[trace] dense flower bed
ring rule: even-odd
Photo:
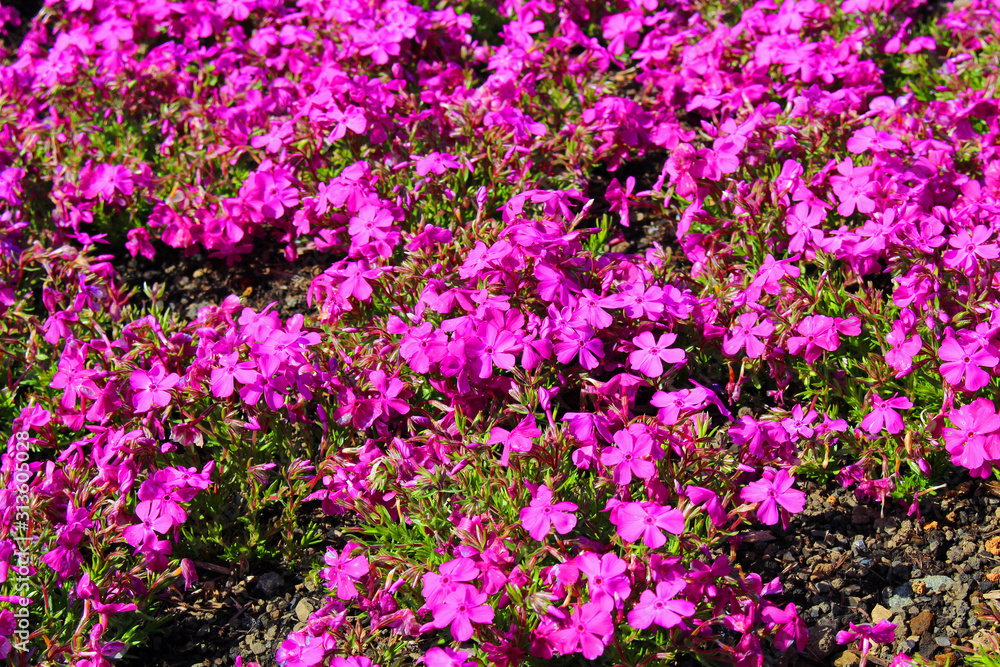
[[[994,402],[1000,353],[997,263],[1000,202],[995,2],[969,0],[942,7],[919,0],[700,2],[536,0],[428,6],[406,2],[53,0],[0,68],[0,303],[5,437],[0,522],[0,654],[16,664],[108,665],[139,643],[165,589],[189,587],[198,579],[193,560],[258,558],[319,544],[302,508],[317,501],[329,515],[351,514],[350,542],[330,546],[320,567],[330,598],[277,652],[283,667],[396,665],[416,637],[428,666],[538,664],[574,654],[624,665],[667,664],[681,652],[759,666],[766,646],[801,651],[808,637],[794,605],[775,605],[783,585],[735,568],[730,556],[747,527],[783,524],[805,505],[800,479],[836,480],[870,501],[913,503],[953,464],[986,478],[1000,459],[1000,420]],[[310,314],[284,318],[231,297],[188,320],[164,305],[155,287],[131,294],[114,269],[116,259],[176,249],[242,263],[265,244],[279,244],[288,260],[320,253],[330,265],[309,287]],[[611,251],[641,220],[669,226],[670,235],[642,255]],[[886,642],[882,624],[844,628],[842,641]],[[236,500],[244,512],[235,522],[220,519]]]

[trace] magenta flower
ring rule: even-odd
[[[685,389],[668,393],[661,391],[657,391],[650,400],[651,405],[660,408],[658,412],[658,419],[660,423],[669,426],[677,423],[682,412],[688,410],[699,410],[705,407],[708,401],[708,395],[705,389],[699,386],[692,389]]]
[[[428,605],[433,615],[433,620],[420,628],[422,632],[431,628],[443,628],[449,626],[453,637],[458,641],[466,641],[471,638],[474,632],[473,623],[491,623],[494,618],[494,610],[487,602],[487,595],[479,591],[472,585],[462,584],[452,595],[446,598],[436,600],[435,604]]]
[[[997,244],[985,243],[994,233],[984,225],[976,225],[971,234],[963,228],[949,238],[948,243],[952,249],[945,252],[943,258],[943,262],[947,267],[960,270],[964,273],[970,273],[975,270],[979,260],[992,260],[1000,257],[1000,249]]]
[[[425,156],[410,155],[411,159],[415,160],[415,169],[417,174],[422,177],[430,173],[437,175],[442,175],[449,169],[458,169],[462,167],[452,154],[436,152],[432,152]]]
[[[322,570],[321,574],[329,589],[335,592],[339,600],[351,600],[359,595],[354,583],[369,572],[369,565],[366,557],[362,555],[351,558],[349,554],[358,546],[349,542],[344,548],[339,555],[333,547],[329,548],[323,557],[327,567]]]
[[[564,655],[576,652],[581,652],[586,660],[595,660],[603,654],[608,638],[614,630],[610,613],[595,603],[590,602],[582,605],[578,605],[567,620],[565,627],[552,633],[551,637],[558,651]]]
[[[371,205],[365,205],[349,223],[348,231],[352,238],[352,246],[365,246],[372,242],[384,239],[388,234],[393,223],[392,213],[386,209]]]
[[[631,340],[639,349],[632,352],[629,356],[630,367],[650,377],[658,377],[663,374],[663,363],[682,363],[686,356],[683,350],[669,347],[677,338],[676,334],[666,333],[655,339],[652,332],[646,331]]]
[[[847,158],[836,166],[840,176],[832,176],[830,180],[833,191],[841,201],[837,209],[839,214],[846,217],[852,215],[856,209],[862,213],[872,213],[875,209],[875,202],[869,195],[869,187],[870,175],[874,168],[869,166],[863,167],[855,167],[852,158]]]
[[[891,434],[896,434],[904,429],[904,423],[901,417],[895,410],[900,409],[909,409],[914,406],[908,398],[895,396],[885,401],[879,395],[873,394],[873,406],[871,412],[865,416],[860,426],[872,435],[878,434],[883,428]]]
[[[768,606],[764,608],[761,615],[769,628],[778,628],[774,638],[775,647],[782,651],[786,651],[794,644],[799,652],[804,650],[808,640],[808,631],[806,623],[799,617],[795,603],[789,603],[783,610],[776,606]]]
[[[964,377],[964,388],[968,391],[977,391],[990,383],[990,374],[983,370],[982,367],[994,368],[1000,361],[992,348],[983,349],[979,340],[960,331],[958,339],[950,335],[941,344],[937,354],[943,362],[940,366],[940,373],[950,385],[957,387],[962,386]]]
[[[578,521],[573,513],[579,508],[575,503],[565,501],[552,504],[552,491],[546,486],[542,485],[538,489],[529,506],[520,510],[520,517],[522,525],[533,539],[541,542],[549,533],[553,526],[558,534],[565,534],[572,530]]]
[[[500,462],[502,466],[508,466],[511,451],[522,452],[530,452],[534,443],[534,439],[541,436],[542,432],[538,429],[534,415],[527,415],[510,431],[495,426],[491,431],[490,444],[502,442],[503,446]]]
[[[683,579],[675,579],[670,581],[662,581],[657,584],[655,591],[646,590],[641,594],[640,601],[628,615],[628,624],[637,629],[645,629],[654,623],[664,628],[678,627],[686,628],[683,618],[694,614],[696,610],[695,604],[687,600],[680,600],[674,599],[675,595],[683,589],[685,585]]]
[[[493,366],[505,370],[511,370],[515,367],[516,358],[514,353],[520,351],[521,347],[517,334],[488,323],[479,327],[474,338],[466,341],[466,354],[473,359],[473,366],[478,377],[485,379],[491,377]]]
[[[423,660],[426,667],[478,667],[478,663],[471,659],[470,654],[464,651],[460,651],[447,647],[434,647],[427,650]]]
[[[614,466],[613,479],[616,484],[626,485],[631,482],[633,474],[642,479],[649,479],[655,475],[656,469],[655,464],[647,458],[651,452],[652,442],[648,436],[642,436],[634,437],[623,429],[614,434],[614,446],[604,450],[601,456],[601,463],[610,466]]]
[[[167,374],[165,368],[157,362],[149,371],[137,370],[132,373],[130,380],[130,386],[135,392],[132,399],[133,407],[137,413],[147,412],[154,407],[165,407],[169,404],[171,399],[169,391],[181,381],[176,373]]]
[[[331,635],[324,633],[317,637],[309,633],[308,628],[289,634],[276,653],[275,658],[280,667],[311,667],[323,661],[329,651],[335,649],[335,640]]]
[[[882,620],[874,625],[849,623],[849,630],[839,632],[836,637],[838,644],[844,644],[859,639],[859,649],[863,657],[868,655],[872,643],[887,644],[892,643],[895,639],[895,633],[896,625],[886,620]]]
[[[629,225],[629,198],[632,196],[636,182],[634,176],[629,176],[626,180],[626,187],[623,189],[617,178],[612,179],[611,183],[606,190],[605,197],[611,205],[611,211],[619,214],[621,224],[627,228]]]
[[[765,524],[770,525],[776,524],[780,518],[787,524],[787,513],[798,513],[804,509],[806,496],[804,492],[792,488],[795,478],[788,473],[787,469],[782,469],[776,473],[772,470],[766,469],[761,480],[748,484],[741,492],[740,496],[744,501],[752,503],[761,503],[757,511],[759,519]]]
[[[800,405],[794,405],[791,416],[786,418],[781,421],[781,428],[794,440],[801,438],[811,438],[814,434],[815,430],[811,424],[817,419],[818,414],[815,410],[810,408],[809,412],[805,413]]]
[[[996,434],[1000,429],[1000,416],[996,412],[993,404],[988,398],[980,397],[969,404],[950,411],[948,417],[955,427],[946,427],[943,431],[946,450],[951,454],[953,463],[961,465],[970,470],[980,469],[989,461],[1000,460],[1000,438]]]
[[[225,398],[231,396],[234,391],[234,380],[244,385],[253,383],[258,379],[259,375],[255,368],[255,363],[251,361],[238,361],[239,355],[236,351],[220,357],[219,361],[220,367],[212,370],[210,383],[212,392],[217,398]]]
[[[826,316],[816,315],[807,317],[797,325],[796,330],[800,335],[789,338],[786,343],[789,353],[796,355],[802,353],[807,363],[812,364],[822,355],[823,351],[835,351],[839,346],[840,342],[834,319]]]
[[[625,560],[612,553],[607,553],[601,556],[589,552],[577,556],[575,563],[578,569],[587,576],[589,588],[590,601],[609,611],[614,608],[622,608],[624,600],[628,598],[631,592],[631,586],[627,574],[627,564]]]
[[[443,564],[439,568],[440,574],[431,572],[425,573],[422,578],[422,593],[429,606],[452,595],[455,590],[466,582],[475,580],[481,573],[471,558],[461,557]]]
[[[646,546],[653,549],[663,546],[667,542],[662,530],[677,535],[684,532],[685,522],[683,512],[674,508],[661,506],[652,502],[628,502],[621,505],[612,515],[612,521],[617,527],[619,536],[625,541],[631,543],[641,539]]]
[[[900,378],[909,373],[913,364],[913,357],[922,349],[922,340],[918,334],[914,334],[909,337],[905,336],[908,329],[901,320],[894,323],[892,331],[886,335],[886,342],[894,347],[885,354],[886,363],[898,372],[895,377]]]
[[[758,322],[758,316],[753,313],[743,313],[738,319],[724,339],[723,350],[726,354],[732,356],[745,347],[747,358],[754,359],[760,357],[767,348],[761,338],[765,339],[776,330],[774,326],[766,317],[762,322]]]

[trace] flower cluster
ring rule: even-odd
[[[985,478],[1000,464],[1000,420],[994,398],[1000,366],[996,212],[1000,209],[1000,105],[976,65],[996,50],[1000,9],[985,0],[954,3],[929,22],[924,0],[751,2],[735,13],[708,2],[506,0],[433,9],[405,0],[171,2],[50,0],[0,67],[0,365],[8,379],[0,411],[30,441],[29,479],[14,478],[20,462],[12,435],[0,464],[0,580],[3,605],[13,604],[14,538],[32,555],[29,597],[45,605],[43,624],[26,650],[37,663],[105,667],[124,651],[133,626],[165,589],[190,589],[206,561],[282,554],[322,540],[308,520],[310,507],[346,518],[350,540],[327,548],[319,574],[330,596],[276,651],[281,667],[371,667],[424,637],[428,666],[516,665],[569,655],[639,664],[673,650],[760,666],[766,647],[804,650],[808,630],[777,580],[767,582],[730,561],[748,525],[794,527],[809,473],[853,486],[860,500],[917,500],[949,461]],[[206,262],[256,262],[273,249],[294,268],[303,256],[322,264],[306,289],[307,313],[228,298],[183,315],[165,301],[162,285],[130,290],[119,270],[129,261],[180,254]],[[840,640],[889,643],[887,628],[853,625]],[[9,611],[0,610],[0,659],[12,650]],[[14,15],[0,9],[0,33]]]

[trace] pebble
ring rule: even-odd
[[[301,599],[295,608],[295,613],[298,620],[303,623],[307,622],[310,615],[316,608],[314,604],[309,599]]]
[[[876,605],[871,612],[871,618],[873,623],[875,623],[892,618],[893,614],[891,610],[881,605]]]
[[[935,615],[931,611],[924,610],[914,618],[910,620],[909,625],[912,635],[917,636],[921,636],[931,628],[935,619]]]
[[[268,572],[263,574],[257,579],[256,586],[257,591],[261,593],[265,599],[272,598],[279,595],[284,585],[284,579],[280,574],[273,572]]]

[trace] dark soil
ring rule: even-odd
[[[810,642],[803,654],[777,656],[776,665],[853,665],[859,661],[855,645],[838,646],[834,637],[850,623],[872,623],[885,619],[897,624],[895,644],[875,649],[870,657],[873,664],[885,664],[899,651],[920,655],[941,664],[960,664],[973,637],[987,626],[977,619],[974,607],[1000,597],[1000,491],[997,483],[972,479],[961,470],[942,495],[920,503],[920,515],[907,516],[906,506],[890,501],[883,507],[857,502],[851,492],[838,487],[806,488],[809,493],[805,512],[794,517],[787,531],[772,531],[776,538],[742,545],[738,561],[747,571],[759,573],[766,582],[779,574],[785,588],[783,604],[793,601],[810,630]]]
[[[157,253],[152,261],[140,256],[119,261],[116,266],[126,287],[140,289],[137,299],[149,301],[141,292],[143,285],[161,284],[166,289],[161,300],[184,320],[195,319],[200,308],[207,305],[217,305],[230,295],[240,296],[242,303],[259,311],[272,302],[277,302],[273,310],[284,318],[310,310],[305,295],[313,278],[328,268],[333,261],[328,254],[304,253],[293,262],[288,262],[278,246],[265,247],[232,266],[228,266],[224,260],[199,253],[187,257],[182,252],[157,243]]]

